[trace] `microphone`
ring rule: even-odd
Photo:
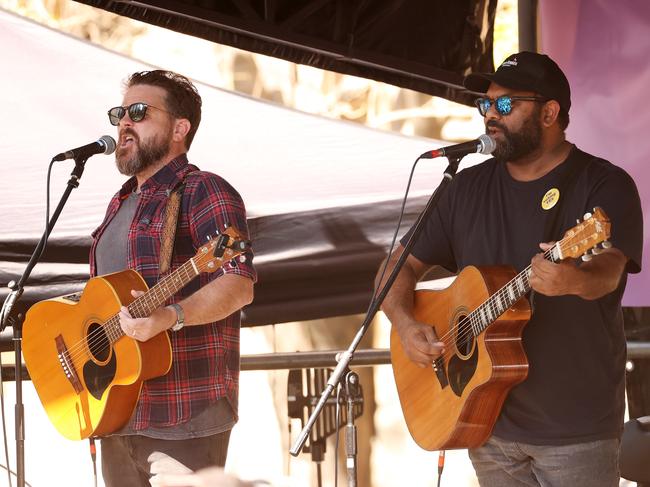
[[[428,159],[436,158],[441,156],[450,157],[462,157],[471,153],[490,154],[496,149],[496,143],[488,134],[482,134],[477,139],[470,141],[433,150],[423,153],[419,158]]]
[[[103,153],[108,155],[113,153],[116,148],[116,142],[111,136],[105,135],[101,137],[101,138],[94,142],[56,155],[53,159],[53,161],[62,161],[68,159],[86,159],[93,155]]]

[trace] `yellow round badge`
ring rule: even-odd
[[[556,188],[552,188],[546,192],[542,199],[541,205],[544,210],[548,210],[554,207],[559,200],[560,194],[559,190]]]

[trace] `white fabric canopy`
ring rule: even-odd
[[[369,129],[360,125],[314,116],[197,83],[204,102],[203,119],[189,154],[191,162],[225,177],[241,192],[251,217],[399,198],[404,190],[412,161],[422,152],[440,146],[440,142]],[[115,135],[115,128],[108,123],[106,110],[122,103],[122,82],[130,73],[152,67],[0,10],[0,59],[6,71],[0,79],[4,115],[0,121],[0,154],[2,158],[0,221],[5,236],[21,236],[43,230],[46,170],[51,156],[93,141],[103,134]],[[89,159],[80,187],[74,192],[55,229],[55,235],[87,235],[99,222],[109,198],[125,179],[115,169],[112,156],[97,155]],[[419,194],[430,193],[440,179],[446,160],[422,162],[414,186]],[[52,179],[52,200],[55,204],[67,182],[73,163],[68,161],[56,164]]]

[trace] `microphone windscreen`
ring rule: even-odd
[[[109,155],[115,152],[116,148],[116,142],[114,138],[108,135],[103,135],[98,141],[102,142],[105,148],[103,153],[107,155]]]
[[[480,149],[478,152],[482,154],[490,154],[494,151],[496,147],[496,143],[493,138],[486,134],[481,134],[478,138],[480,145]]]

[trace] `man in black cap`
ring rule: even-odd
[[[619,484],[618,453],[624,413],[624,369],[626,352],[621,303],[628,273],[640,272],[643,233],[641,208],[636,185],[623,169],[584,152],[565,139],[571,101],[569,82],[557,64],[547,56],[525,51],[509,56],[493,74],[471,74],[464,83],[470,91],[486,94],[475,100],[489,135],[497,142],[492,159],[461,171],[451,183],[431,216],[382,306],[400,338],[406,356],[421,367],[431,368],[434,359],[456,353],[454,340],[436,336],[434,328],[414,318],[414,285],[432,265],[440,265],[455,273],[468,266],[508,265],[523,273],[522,282],[529,284],[532,316],[523,330],[522,342],[529,362],[527,378],[509,391],[488,441],[469,452],[481,486],[601,486],[613,487]],[[599,205],[611,219],[611,245],[588,260],[558,259],[552,243],[561,239],[577,218]],[[389,257],[389,271],[401,253],[403,246]],[[490,324],[497,317],[481,315]]]

